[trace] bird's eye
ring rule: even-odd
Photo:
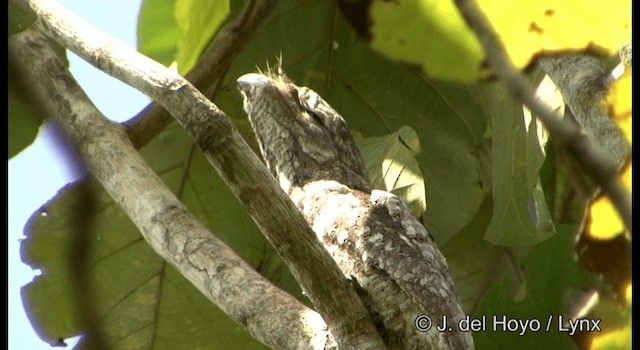
[[[324,125],[324,124],[321,118],[315,113],[309,110],[305,110],[305,113],[312,119],[320,125]]]
[[[314,106],[316,102],[313,95],[311,94],[309,89],[303,87],[298,89],[291,89],[292,98],[298,101],[298,103],[306,117],[321,126],[324,126],[322,119],[314,110]]]

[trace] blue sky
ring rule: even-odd
[[[8,166],[9,185],[8,194],[9,209],[8,236],[8,262],[9,266],[8,307],[9,320],[8,331],[9,336],[8,349],[23,349],[38,350],[53,349],[50,345],[39,339],[28,320],[20,296],[21,287],[30,282],[37,272],[21,262],[19,254],[20,242],[24,237],[23,228],[30,215],[52,197],[63,186],[73,180],[74,174],[65,166],[63,158],[56,155],[56,144],[47,128],[41,128],[38,138],[32,145],[10,160]],[[72,72],[97,107],[109,118],[119,121],[126,120],[135,114],[148,103],[148,98],[131,88],[99,71],[70,53],[69,57]],[[90,1],[70,0],[59,0],[60,4],[108,34],[136,47],[136,22],[141,0],[94,0]],[[116,95],[118,103],[113,103]],[[71,340],[70,347],[76,343]]]

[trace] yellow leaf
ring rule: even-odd
[[[500,36],[514,64],[521,68],[527,66],[533,57],[544,52],[557,52],[571,50],[591,50],[606,55],[613,55],[617,50],[630,41],[631,35],[631,0],[597,0],[585,2],[584,0],[566,0],[562,1],[550,0],[524,1],[493,0],[478,2]]]
[[[200,56],[214,35],[220,27],[230,12],[230,5],[229,0],[205,1],[207,0],[177,0],[175,5],[174,12],[176,23],[181,35],[181,40],[178,45],[178,49],[176,61],[180,74],[186,74],[197,62]]]
[[[585,232],[593,237],[603,239],[609,239],[625,231],[624,226],[609,199],[605,195],[601,195],[592,202],[589,208],[589,217],[585,228]],[[630,145],[632,140],[631,127],[632,112],[631,111],[631,67],[611,87],[605,103],[609,107],[610,114],[622,131]],[[630,192],[632,185],[631,181],[632,165],[630,161],[622,170],[620,174],[620,178],[626,189]]]
[[[370,13],[372,22],[371,32],[372,36],[371,47],[389,57],[413,64],[419,64],[426,74],[436,78],[462,81],[469,80],[476,80],[487,73],[481,71],[483,56],[482,50],[474,35],[468,28],[452,2],[435,0],[407,1],[374,1],[371,6]]]
[[[602,239],[610,239],[625,232],[625,227],[617,211],[607,196],[602,194],[593,201],[589,207],[589,216],[586,222],[585,233],[595,238]],[[620,175],[624,186],[630,193],[631,190],[631,177],[632,167],[630,162],[622,171]]]
[[[633,284],[629,283],[626,288],[625,293],[625,299],[627,303],[627,305],[631,306],[632,296],[632,285]]]
[[[610,89],[607,99],[607,103],[609,108],[610,114],[621,129],[630,145],[632,141],[631,130],[632,109],[631,104],[631,67],[629,67],[621,77],[613,85]]]
[[[514,64],[520,68],[526,67],[535,56],[547,52],[587,51],[609,56],[631,41],[631,0],[595,0],[591,1],[577,0],[535,0],[524,1],[502,0],[478,0],[479,4],[500,37]],[[373,0],[371,4],[369,15],[371,23],[371,37],[370,46],[375,50],[391,58],[418,65],[426,75],[439,79],[462,81],[473,81],[487,76],[488,72],[482,48],[452,2],[440,0]]]
[[[630,349],[631,343],[631,330],[630,324],[618,330],[612,331],[605,331],[600,335],[594,337],[591,343],[590,349],[598,350],[607,349]]]

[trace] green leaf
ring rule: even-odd
[[[178,70],[182,75],[189,71],[197,62],[201,54],[229,14],[230,10],[229,0],[177,0],[175,4],[174,14],[181,36],[178,46],[178,52],[176,60],[178,66]]]
[[[8,116],[9,128],[9,158],[14,156],[33,143],[44,120],[51,116],[41,95],[36,90],[41,88],[28,78],[26,71],[29,69],[28,62],[24,62],[10,54],[9,57],[9,96],[8,100],[9,110]],[[50,39],[49,42],[53,49],[58,55],[67,68],[70,62],[67,60],[66,49]]]
[[[428,203],[425,214],[428,231],[442,242],[454,235],[474,217],[484,197],[479,183],[478,162],[474,152],[485,128],[485,117],[466,86],[433,82],[418,75],[410,68],[391,61],[375,53],[359,40],[341,15],[333,28],[333,2],[291,3],[281,1],[271,20],[267,21],[251,43],[241,52],[230,69],[222,89],[215,100],[218,106],[236,119],[239,127],[247,138],[253,139],[253,134],[249,126],[235,82],[239,76],[256,70],[256,64],[264,66],[266,61],[276,62],[276,57],[282,54],[285,72],[296,84],[308,86],[316,91],[344,117],[352,131],[358,132],[365,138],[392,134],[406,126],[414,130],[422,150],[414,156],[424,176]]]
[[[260,349],[265,348],[255,340],[207,299],[182,276],[155,254],[126,216],[102,189],[96,189],[96,198],[99,203],[93,231],[89,232],[91,245],[90,270],[100,325],[107,336],[109,348],[119,349],[152,348],[156,349],[233,348]],[[32,217],[26,230],[27,239],[22,243],[22,259],[34,268],[41,269],[43,273],[23,289],[23,299],[32,321],[41,338],[49,342],[82,334],[90,325],[81,324],[74,298],[74,284],[70,279],[69,266],[75,261],[70,254],[70,245],[75,231],[71,229],[71,212],[79,195],[77,187],[72,186],[64,189]],[[196,153],[191,161],[185,184],[182,200],[203,223],[228,244],[246,260],[278,285],[301,298],[300,289],[288,270],[238,202],[200,153]],[[173,125],[142,150],[143,154],[170,187],[178,187],[191,142],[180,127]]]
[[[600,327],[602,332],[595,332],[588,335],[591,340],[592,348],[617,350],[618,349],[628,349],[632,348],[632,323],[631,306],[630,302],[626,305],[620,305],[619,301],[603,300],[599,300],[597,303],[585,318],[592,320],[600,320]]]
[[[486,74],[480,70],[483,57],[483,52],[473,34],[467,27],[452,1],[425,0],[415,1],[404,1],[374,1],[371,6],[370,13],[373,24],[371,28],[371,47],[391,58],[400,60],[412,64],[419,64],[428,77],[459,81],[474,81]]]
[[[355,138],[364,159],[370,182],[376,188],[394,193],[406,203],[416,217],[420,217],[426,208],[426,202],[424,180],[415,155],[420,152],[420,144],[416,132],[409,127],[404,126],[396,132],[386,136],[362,138],[356,134]]]
[[[485,240],[484,235],[491,219],[492,207],[491,201],[487,200],[482,204],[478,213],[472,221],[455,236],[439,247],[446,257],[454,281],[466,314],[473,314],[486,293],[502,280],[505,275],[511,276],[511,280],[509,284],[510,299],[517,299],[518,295],[526,285],[520,266],[520,253],[512,249],[495,245]]]
[[[23,302],[38,333],[43,340],[53,343],[56,339],[74,336],[86,329],[88,325],[81,324],[74,300],[74,285],[70,267],[73,262],[71,234],[78,234],[72,231],[73,212],[80,194],[77,186],[69,186],[62,189],[52,201],[46,204],[32,216],[25,230],[27,238],[22,244],[22,260],[36,269],[41,269],[42,275],[36,277],[33,282],[22,288]],[[149,292],[150,285],[158,285],[159,279],[153,278],[162,267],[162,261],[156,256],[154,257],[149,247],[140,237],[125,216],[104,192],[95,192],[96,211],[101,213],[94,220],[95,230],[91,233],[92,248],[92,280],[97,296],[102,302],[96,302],[96,306],[108,315],[123,313],[129,316],[124,324],[125,328],[138,329],[153,319],[153,304],[146,311],[142,305],[130,305],[131,299],[144,298]],[[111,335],[118,340],[122,337],[122,333]],[[105,330],[110,325],[106,321]],[[133,339],[139,335],[132,334]]]
[[[20,32],[26,29],[37,19],[37,15],[29,6],[27,2],[15,0],[10,0],[8,6],[9,34],[12,35]]]
[[[44,103],[42,95],[36,90],[40,89],[39,82],[34,82],[28,77],[27,70],[30,69],[29,62],[24,62],[10,53],[8,91],[8,122],[9,158],[11,158],[33,143],[44,120],[50,116],[51,112],[47,109],[48,104]],[[48,40],[52,48],[57,54],[68,69],[69,63],[66,54],[66,49],[54,41]]]
[[[477,97],[470,87],[433,81],[418,74],[411,68],[382,57],[359,40],[339,13],[334,23],[334,2],[281,1],[249,44],[238,56],[224,80],[216,100],[217,105],[231,116],[245,137],[256,146],[236,86],[236,79],[282,54],[285,70],[293,81],[316,90],[347,120],[351,129],[372,143],[361,147],[365,158],[370,163],[369,147],[380,154],[377,178],[396,185],[396,191],[416,190],[423,209],[426,192],[425,225],[443,247],[468,311],[476,310],[483,297],[507,273],[517,277],[514,282],[500,284],[511,301],[515,292],[531,287],[531,280],[518,279],[519,257],[509,260],[514,250],[496,245],[483,239],[499,201],[511,201],[509,196],[485,197],[481,184],[496,180],[501,185],[526,187],[522,210],[526,212],[527,200],[538,206],[540,199],[536,199],[537,170],[531,166],[517,169],[526,179],[494,174],[502,169],[491,169],[498,158],[497,151],[486,143],[487,121],[494,123],[492,133],[497,130],[491,109],[481,107],[494,96]],[[182,200],[202,221],[254,266],[299,297],[299,288],[247,215],[201,155],[197,151],[187,170]],[[174,326],[169,319],[153,318],[150,325],[154,331],[140,337],[148,344],[156,337],[171,336],[171,348],[192,348],[204,342],[232,349],[252,340],[245,334],[229,341],[227,334],[237,334],[239,328],[213,307],[206,316],[225,323],[218,324],[208,319],[201,320],[209,334],[194,326],[179,334],[169,331]],[[141,278],[131,278],[130,283],[157,291],[175,291],[158,293],[152,304],[171,314],[176,310],[183,310],[176,324],[188,324],[187,315],[209,309],[195,300],[197,291],[167,266],[150,271],[144,285]],[[161,134],[143,150],[146,159],[173,189],[177,189],[191,145],[181,129],[174,126]],[[48,316],[34,321],[47,339],[73,336],[87,329],[77,324],[69,299],[71,294],[57,289],[28,299],[28,309]],[[97,220],[106,223],[90,234],[101,237],[95,244],[104,244],[110,231],[127,232],[126,239],[146,245],[124,215],[107,199]],[[145,304],[128,305],[136,314],[108,308],[108,302],[101,306],[106,329],[116,329],[118,321],[133,328],[139,318],[148,317]],[[48,284],[69,288],[61,266],[34,256],[29,261],[37,268],[44,268],[44,274],[27,288],[38,290]],[[115,266],[100,272],[100,278],[105,281],[128,261],[143,260],[152,267],[165,265],[149,250],[130,253],[119,262],[105,261]],[[47,245],[47,235],[38,233],[48,220],[41,223],[25,243],[25,251],[38,244]],[[532,149],[524,148],[509,151],[521,162],[539,161]],[[110,246],[128,250],[130,245],[108,243],[109,247],[93,247],[105,257],[115,253]],[[53,294],[67,302],[53,315],[48,315]],[[64,222],[65,210],[55,209],[47,218]],[[532,135],[518,129],[520,139],[531,143]],[[61,224],[57,233],[63,243],[69,239]],[[131,291],[132,286],[118,280],[115,287]],[[50,208],[65,207],[64,199],[60,198]],[[479,159],[479,149],[487,148],[489,156]],[[542,217],[544,207],[536,208],[537,217]],[[149,29],[158,22],[144,22]],[[108,294],[100,300],[112,300]],[[69,324],[62,330],[55,327]],[[47,254],[44,248],[37,254]]]
[[[141,6],[138,18],[137,39],[137,46],[139,51],[143,54],[161,63],[166,66],[170,66],[172,62],[176,59],[178,42],[180,37],[180,32],[177,26],[174,15],[174,9],[176,0],[143,0]]]
[[[487,331],[474,333],[474,337],[476,348],[481,349],[539,348],[541,344],[554,344],[554,349],[573,349],[577,347],[566,332],[559,331],[558,317],[564,308],[563,301],[565,293],[572,289],[582,288],[586,277],[584,270],[578,265],[573,256],[575,226],[566,225],[558,227],[558,233],[548,240],[535,246],[528,255],[522,261],[527,288],[526,299],[519,302],[512,301],[509,296],[510,292],[509,281],[505,278],[488,292],[473,315],[474,318],[486,317]],[[492,327],[497,324],[492,322],[494,316],[501,320],[503,315],[508,319],[518,319],[535,323],[534,319],[540,322],[540,330],[536,332],[528,330],[521,336],[520,331],[512,332],[503,332],[500,326],[495,332]],[[549,331],[544,331],[550,316],[552,321]]]
[[[11,158],[20,152],[32,143],[36,137],[44,116],[39,116],[33,106],[28,101],[24,93],[17,92],[11,79],[10,78],[9,83],[8,110],[8,140],[9,142],[8,157]]]
[[[513,63],[520,68],[526,68],[537,55],[551,52],[586,51],[612,56],[620,47],[631,41],[631,2],[626,0],[598,1],[587,6],[581,1],[576,0],[559,2],[551,0],[527,1],[494,0],[478,2],[503,44]],[[439,79],[472,82],[487,75],[483,52],[476,38],[460,15],[453,2],[434,0],[401,0],[393,1],[375,0],[367,10],[371,23],[369,31],[371,47],[391,58],[418,65],[428,76]],[[608,12],[608,16],[601,15]]]
[[[494,205],[493,218],[486,234],[486,239],[495,244],[509,246],[529,246],[549,238],[555,231],[539,180],[539,172],[544,160],[544,153],[540,143],[538,129],[535,118],[524,119],[522,106],[514,101],[501,86],[494,84],[481,92],[479,99],[487,102],[484,106],[487,114],[491,116],[492,150],[492,194]]]
[[[37,90],[41,89],[40,82],[31,81],[27,73],[28,69],[31,69],[30,63],[19,59],[10,53],[8,89],[8,124],[9,158],[11,158],[33,143],[38,133],[41,126],[46,119],[51,116],[51,111],[47,110],[49,104],[44,102],[41,94]],[[68,69],[69,63],[66,54],[66,49],[51,39],[47,41]]]

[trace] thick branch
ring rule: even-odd
[[[194,68],[187,74],[185,78],[208,97],[213,95],[228,68],[237,54],[245,47],[263,19],[267,17],[276,4],[276,0],[248,0],[241,13],[222,29],[216,36]],[[159,105],[153,102],[131,119],[122,123],[135,147],[139,148],[143,146],[164,129],[173,119],[169,113]]]
[[[616,164],[592,144],[587,136],[569,120],[563,120],[535,97],[534,90],[528,81],[513,65],[510,61],[501,42],[485,16],[473,0],[453,0],[456,6],[470,28],[475,34],[484,50],[488,64],[492,70],[504,83],[512,94],[532,111],[544,124],[550,134],[560,146],[565,147],[568,151],[609,197],[615,206],[629,232],[631,231],[631,203],[629,194],[617,177],[618,169]]]
[[[108,120],[97,110],[51,48],[45,36],[32,29],[24,32],[12,39],[11,48],[34,67],[29,71],[32,81],[39,82],[31,86],[42,86],[42,93],[50,103],[53,113],[80,151],[83,158],[90,170],[114,199],[123,209],[139,229],[146,240],[159,255],[174,266],[206,296],[235,320],[243,325],[255,338],[272,347],[293,349],[310,348],[322,349],[326,342],[328,333],[320,315],[277,287],[260,275],[198,221],[145,163],[119,127]]]
[[[326,321],[332,334],[342,348],[377,349],[385,347],[361,301],[328,253],[318,241],[300,213],[278,185],[275,180],[246,143],[225,114],[183,78],[125,45],[108,37],[61,8],[52,1],[41,1],[31,0],[30,4],[39,16],[39,22],[50,36],[98,68],[144,92],[166,108],[192,136],[205,155],[249,212],[252,217],[290,268],[293,274]]]

